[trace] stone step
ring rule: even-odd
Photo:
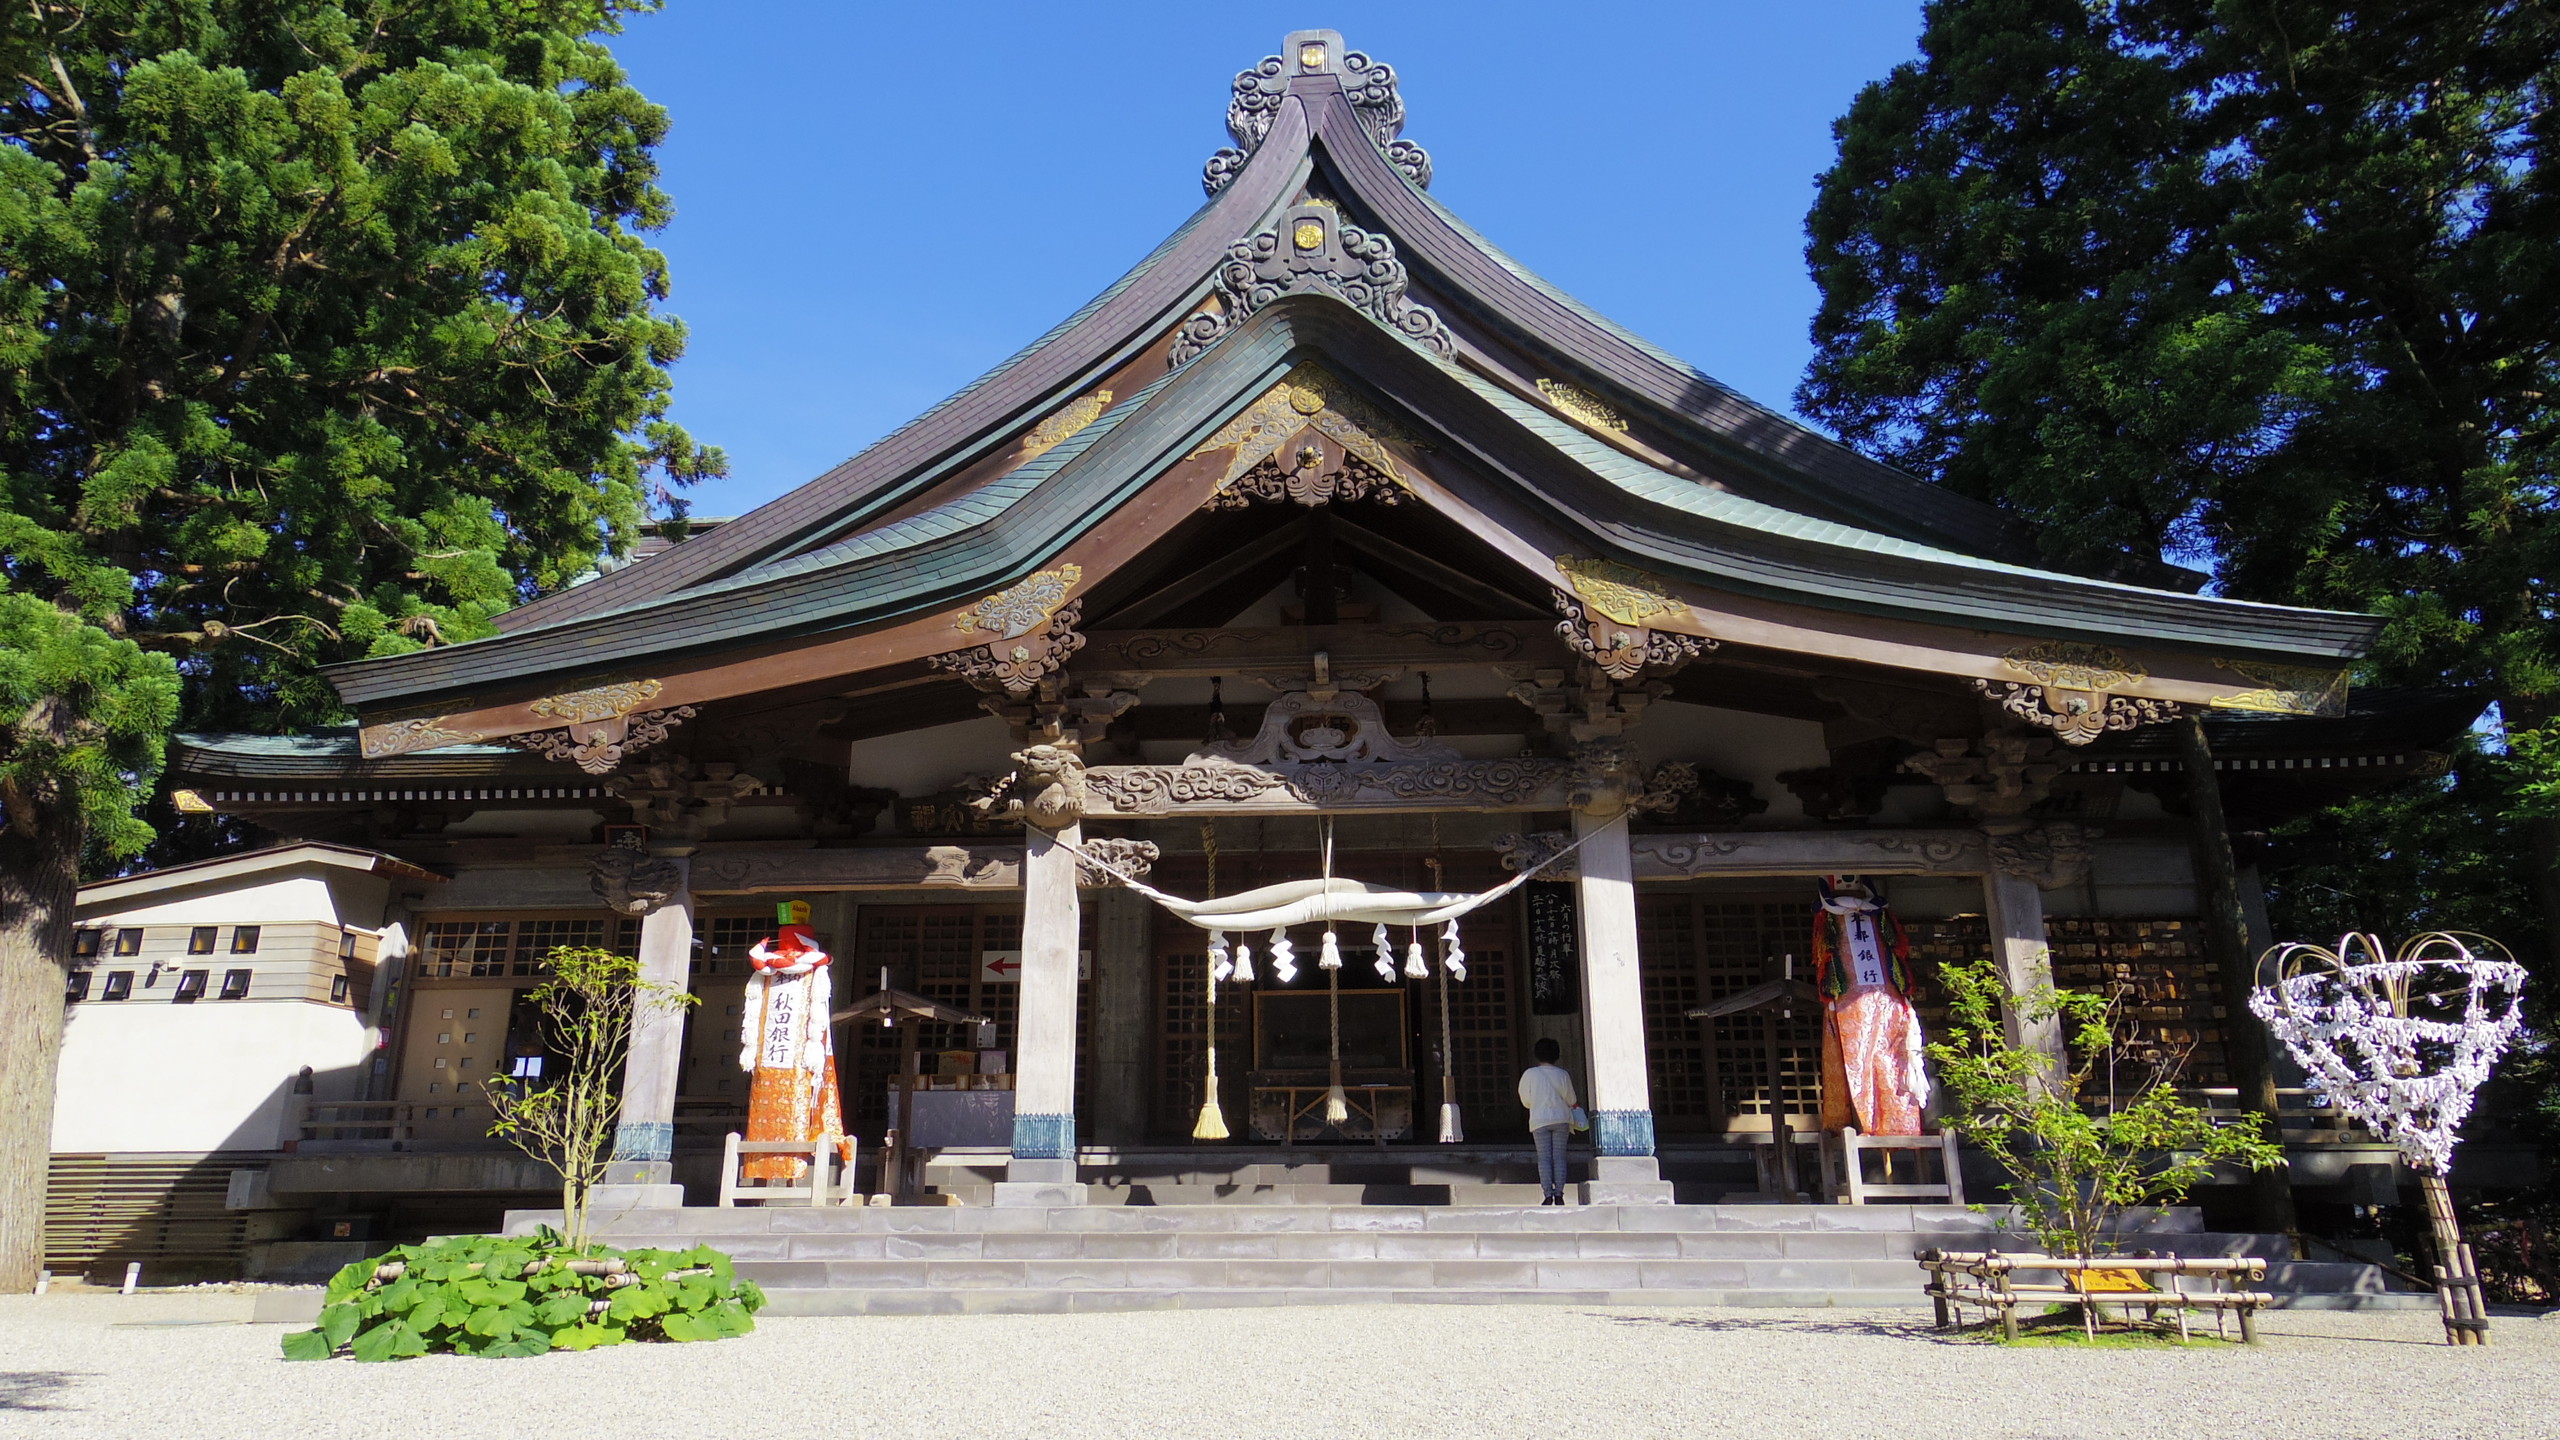
[[[629,1243],[652,1243],[660,1236],[825,1232],[1242,1231],[1871,1231],[1920,1233],[1946,1248],[1979,1249],[1997,1235],[1996,1216],[1965,1207],[1897,1205],[1571,1205],[1560,1207],[1212,1204],[1172,1206],[973,1207],[969,1206],[672,1208],[632,1210],[596,1216],[598,1231]],[[2122,1232],[2127,1246],[2160,1242],[2165,1236],[2200,1232],[2191,1212],[2156,1212]],[[559,1224],[558,1211],[509,1211],[510,1233],[529,1233],[537,1223]]]
[[[841,1259],[932,1260],[1290,1260],[1307,1262],[1376,1259],[1465,1260],[1844,1259],[1909,1261],[1918,1245],[1907,1232],[1814,1232],[1188,1232],[1116,1233],[1089,1232],[698,1235],[670,1237],[678,1242],[711,1243],[741,1262],[829,1261]]]
[[[1578,1290],[1715,1289],[1886,1290],[1902,1288],[1919,1295],[1925,1277],[1910,1259],[1692,1259],[1437,1259],[1415,1257],[1350,1259],[848,1259],[738,1262],[738,1274],[769,1289],[1063,1289],[1076,1290],[1303,1289],[1559,1289]]]
[[[1399,1304],[1557,1304],[1595,1306],[1809,1308],[1909,1308],[1927,1303],[1915,1290],[1756,1289],[1619,1291],[1521,1288],[1297,1289],[1273,1287],[1244,1289],[878,1289],[836,1288],[770,1291],[767,1315],[810,1316],[1123,1312],[1145,1310]]]
[[[1396,1304],[1552,1304],[1589,1306],[1908,1309],[1926,1313],[1929,1303],[1916,1286],[1874,1289],[1794,1288],[1588,1290],[1537,1288],[1433,1288],[1404,1289],[1258,1287],[1234,1289],[1194,1288],[1181,1290],[1026,1288],[943,1289],[838,1287],[770,1290],[768,1315],[797,1316],[1109,1312],[1145,1310]],[[2279,1294],[2277,1308],[2325,1310],[2432,1309],[2437,1304],[2432,1293],[2346,1294]],[[2195,1324],[2210,1330],[2211,1319],[2199,1316]]]

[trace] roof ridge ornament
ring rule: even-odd
[[[1290,33],[1280,54],[1267,57],[1234,78],[1226,125],[1237,147],[1218,149],[1204,165],[1203,189],[1213,197],[1229,185],[1264,141],[1295,76],[1327,73],[1339,76],[1345,95],[1365,129],[1395,168],[1420,188],[1428,189],[1433,168],[1427,152],[1417,143],[1400,139],[1406,117],[1394,67],[1344,47],[1339,31],[1315,30]]]
[[[1224,311],[1195,315],[1181,326],[1168,353],[1169,369],[1188,363],[1265,306],[1288,294],[1323,291],[1362,311],[1392,331],[1446,359],[1454,356],[1454,340],[1434,310],[1407,300],[1408,274],[1389,236],[1343,223],[1336,208],[1305,202],[1290,209],[1277,226],[1233,241],[1214,278]]]

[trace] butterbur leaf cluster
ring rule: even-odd
[[[347,1353],[360,1362],[381,1362],[440,1352],[506,1359],[634,1341],[706,1341],[745,1335],[766,1300],[759,1286],[736,1278],[730,1257],[710,1247],[622,1251],[600,1246],[571,1249],[548,1226],[532,1237],[458,1236],[393,1250],[346,1266],[331,1279],[316,1327],[284,1336],[283,1351],[288,1360],[320,1360]]]

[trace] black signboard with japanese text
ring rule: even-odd
[[[1569,1015],[1579,1013],[1581,1007],[1578,887],[1569,883],[1535,882],[1525,886],[1531,1013],[1535,1015]]]

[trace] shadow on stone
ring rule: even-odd
[[[23,1411],[50,1411],[70,1408],[50,1402],[67,1395],[75,1377],[68,1372],[40,1372],[0,1372],[0,1412]]]

